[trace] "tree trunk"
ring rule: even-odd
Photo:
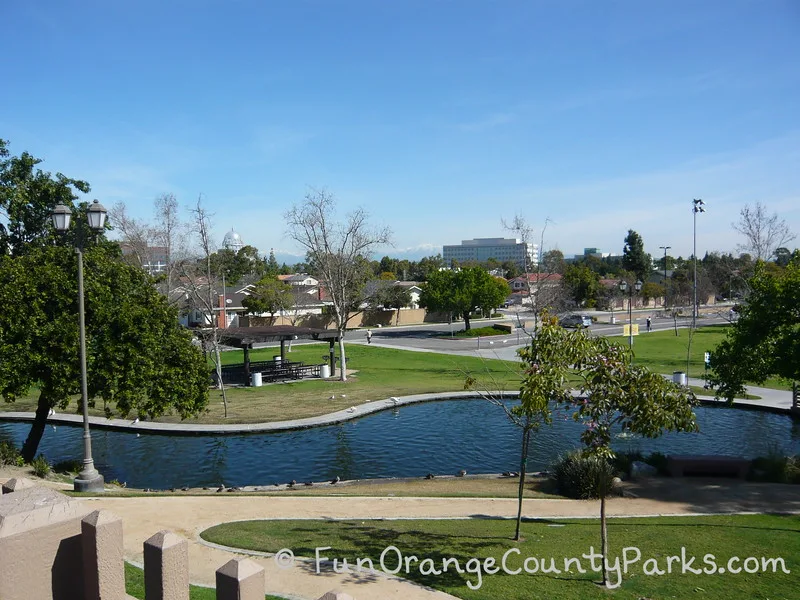
[[[600,518],[601,526],[601,532],[602,576],[602,583],[606,586],[608,580],[606,566],[607,555],[608,551],[607,536],[606,509],[606,497],[605,482],[601,485],[603,486],[600,500],[601,500]]]
[[[220,389],[224,408],[224,418],[227,418],[227,400],[225,388],[222,375],[222,369],[219,345],[215,330],[214,335],[214,347],[215,365],[218,379],[219,389]]]
[[[521,525],[523,501],[524,489],[524,485],[526,474],[527,457],[530,437],[530,428],[526,426],[523,429],[522,450],[521,455],[518,494],[518,509],[515,536],[514,541],[520,541],[521,537]]]
[[[52,407],[51,403],[45,392],[41,392],[38,401],[35,417],[28,435],[22,447],[21,454],[26,463],[30,463],[35,457],[37,449],[43,435],[47,418]]]
[[[469,331],[471,327],[470,324],[470,320],[469,311],[464,311],[463,316],[465,324],[465,331]]]
[[[340,363],[340,381],[344,382],[347,380],[346,371],[346,360],[344,340],[344,331],[340,329],[339,332],[339,341]]]

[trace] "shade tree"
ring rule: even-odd
[[[748,281],[749,293],[747,301],[738,307],[738,318],[733,322],[724,339],[711,353],[710,362],[711,374],[708,381],[716,388],[717,395],[730,401],[745,392],[745,382],[762,383],[770,377],[782,377],[796,384],[800,379],[800,297],[800,251],[795,251],[785,269],[779,270],[771,269],[763,261],[757,264],[754,276]]]
[[[494,277],[478,266],[459,270],[449,270],[432,272],[422,287],[419,305],[431,311],[444,312],[460,316],[464,319],[466,331],[471,329],[470,318],[471,314],[477,307],[486,313],[501,305],[510,293],[510,288],[504,279]]]
[[[208,398],[208,369],[202,353],[192,342],[191,335],[178,324],[176,311],[156,289],[145,272],[122,261],[118,249],[113,243],[88,244],[84,251],[88,386],[90,405],[100,400],[107,415],[117,414],[125,418],[132,413],[153,418],[173,411],[184,419],[205,409]],[[0,394],[8,403],[37,389],[39,394],[34,421],[23,447],[23,457],[29,461],[35,456],[50,409],[67,410],[80,388],[80,370],[78,357],[77,262],[72,247],[33,247],[17,257],[0,257],[0,300],[7,309],[0,312]]]

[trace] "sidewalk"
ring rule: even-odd
[[[123,518],[126,560],[142,564],[142,543],[159,530],[168,529],[190,540],[190,578],[193,583],[214,586],[215,569],[229,560],[234,553],[204,544],[199,538],[200,531],[222,522],[252,519],[331,519],[512,517],[516,511],[516,498],[411,498],[389,497],[355,498],[345,497],[249,497],[185,496],[181,497],[96,498],[84,500],[91,510],[105,508]],[[613,517],[704,514],[738,512],[800,512],[800,498],[793,486],[784,485],[747,483],[723,479],[707,480],[652,479],[630,484],[628,490],[638,498],[611,498],[607,504],[608,515]],[[335,574],[329,567],[320,574],[315,574],[313,562],[296,561],[292,568],[279,569],[271,557],[251,556],[266,569],[267,592],[293,598],[314,599],[334,588],[342,589],[358,600],[444,600],[452,596],[389,576],[366,574]],[[531,518],[598,518],[600,502],[554,499],[531,499],[524,502],[524,516]],[[327,555],[336,556],[333,549]],[[335,547],[335,539],[328,544]]]

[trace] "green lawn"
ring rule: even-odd
[[[489,359],[390,349],[358,344],[347,345],[347,366],[356,372],[344,383],[337,379],[296,381],[253,388],[231,388],[226,391],[229,405],[227,420],[223,416],[223,407],[218,390],[211,390],[208,411],[196,418],[186,420],[187,423],[238,423],[267,422],[302,418],[335,412],[368,401],[422,393],[463,391],[467,374],[492,382],[493,387],[511,390],[519,389],[520,374],[516,363]],[[321,364],[328,359],[328,344],[295,344],[291,353],[287,354],[287,360]],[[35,411],[38,391],[3,407],[7,410]],[[251,361],[270,360],[280,351],[274,347],[251,352]],[[223,352],[224,364],[242,364],[242,351]],[[102,406],[99,402],[89,413],[102,417]],[[180,418],[167,416],[159,420],[176,423]],[[77,399],[69,410],[74,411],[77,406]]]
[[[438,392],[457,392],[463,390],[467,374],[475,377],[482,389],[518,390],[520,378],[519,364],[512,362],[465,356],[391,349],[361,344],[347,344],[348,370],[355,371],[345,384],[336,379],[296,381],[253,388],[231,388],[227,390],[228,415],[225,419],[219,391],[211,390],[208,411],[186,423],[241,423],[268,422],[309,417],[335,412],[364,402],[398,396]],[[634,344],[635,362],[668,375],[677,370],[686,371],[686,349],[688,330],[680,328],[678,338],[670,331],[662,331],[636,336]],[[711,326],[698,329],[693,340],[690,375],[702,377],[704,352],[712,349],[724,337],[724,326]],[[320,364],[328,360],[328,344],[296,344],[286,358],[292,361]],[[32,390],[28,395],[2,407],[6,410],[33,412],[36,408],[37,390]],[[280,351],[276,348],[266,348],[251,352],[251,361],[270,360]],[[242,364],[243,351],[223,352],[223,364]],[[788,383],[771,379],[764,386],[789,390]],[[89,414],[103,416],[102,405],[99,401]],[[159,419],[170,423],[180,421],[176,416],[166,416]],[[78,404],[77,399],[66,411],[76,411]],[[616,341],[626,345],[627,338],[617,336]]]
[[[789,600],[798,597],[797,572],[800,568],[800,519],[795,516],[757,515],[616,519],[609,520],[610,556],[622,556],[622,547],[639,548],[642,559],[631,567],[620,588],[612,592],[595,584],[599,576],[591,571],[589,559],[580,559],[586,574],[577,573],[577,566],[564,573],[564,558],[578,558],[600,545],[598,520],[539,520],[523,524],[524,542],[511,542],[514,524],[511,520],[480,519],[460,520],[336,521],[253,521],[224,524],[202,532],[203,539],[225,545],[269,552],[288,547],[297,556],[314,557],[316,548],[331,546],[320,555],[347,561],[354,568],[355,558],[370,558],[378,570],[381,552],[393,545],[403,557],[416,556],[421,561],[430,557],[435,568],[441,570],[443,558],[456,558],[465,573],[458,573],[453,566],[440,574],[420,575],[421,563],[410,562],[410,573],[400,575],[467,600],[574,600],[614,598],[628,600],[685,598]],[[716,556],[715,564],[724,567],[731,556],[748,557],[783,558],[790,574],[769,572],[754,574],[681,574],[680,562],[674,565],[672,574],[645,576],[643,562],[655,558],[660,569],[667,570],[667,556],[680,555],[683,546],[688,557],[697,556],[692,568],[710,568],[702,559],[708,553]],[[485,559],[492,556],[499,567],[503,556],[509,549],[508,570],[518,569],[527,557],[543,558],[549,567],[551,557],[562,573],[482,574],[480,589],[470,589],[466,583],[478,584],[477,569],[467,567],[470,558]],[[393,569],[397,563],[397,552],[387,551],[386,568]],[[323,564],[320,569],[331,570],[331,564]]]
[[[689,329],[678,329],[678,337],[673,330],[661,330],[634,336],[634,360],[636,364],[642,365],[660,373],[670,374],[676,371],[687,371],[687,349],[689,338]],[[688,376],[702,378],[704,373],[704,352],[711,352],[724,338],[728,325],[712,325],[698,328],[693,335]],[[791,390],[791,383],[774,378],[766,381],[762,386],[776,389]],[[628,336],[619,336],[610,338],[622,345],[628,345]]]
[[[126,593],[141,600],[145,599],[144,573],[142,569],[128,563],[125,564]],[[190,600],[216,600],[216,589],[190,585]],[[265,600],[285,600],[280,597],[271,595],[266,595]]]

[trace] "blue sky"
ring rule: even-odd
[[[800,4],[792,0],[672,2],[406,1],[149,1],[47,0],[3,3],[0,12],[5,49],[0,94],[0,133],[15,155],[25,150],[45,159],[44,168],[90,181],[93,196],[108,206],[123,200],[132,214],[150,219],[154,196],[171,191],[187,206],[202,193],[219,239],[232,227],[263,252],[297,250],[286,236],[281,216],[313,186],[334,192],[343,213],[359,205],[369,210],[373,222],[393,229],[395,246],[384,253],[426,255],[466,238],[507,236],[500,222],[521,213],[539,230],[549,217],[544,246],[573,254],[590,245],[619,254],[628,228],[638,230],[653,255],[665,244],[686,257],[692,250],[691,198],[704,198],[708,211],[698,218],[698,255],[708,250],[732,251],[742,239],[730,228],[744,204],[761,200],[800,234]]]

